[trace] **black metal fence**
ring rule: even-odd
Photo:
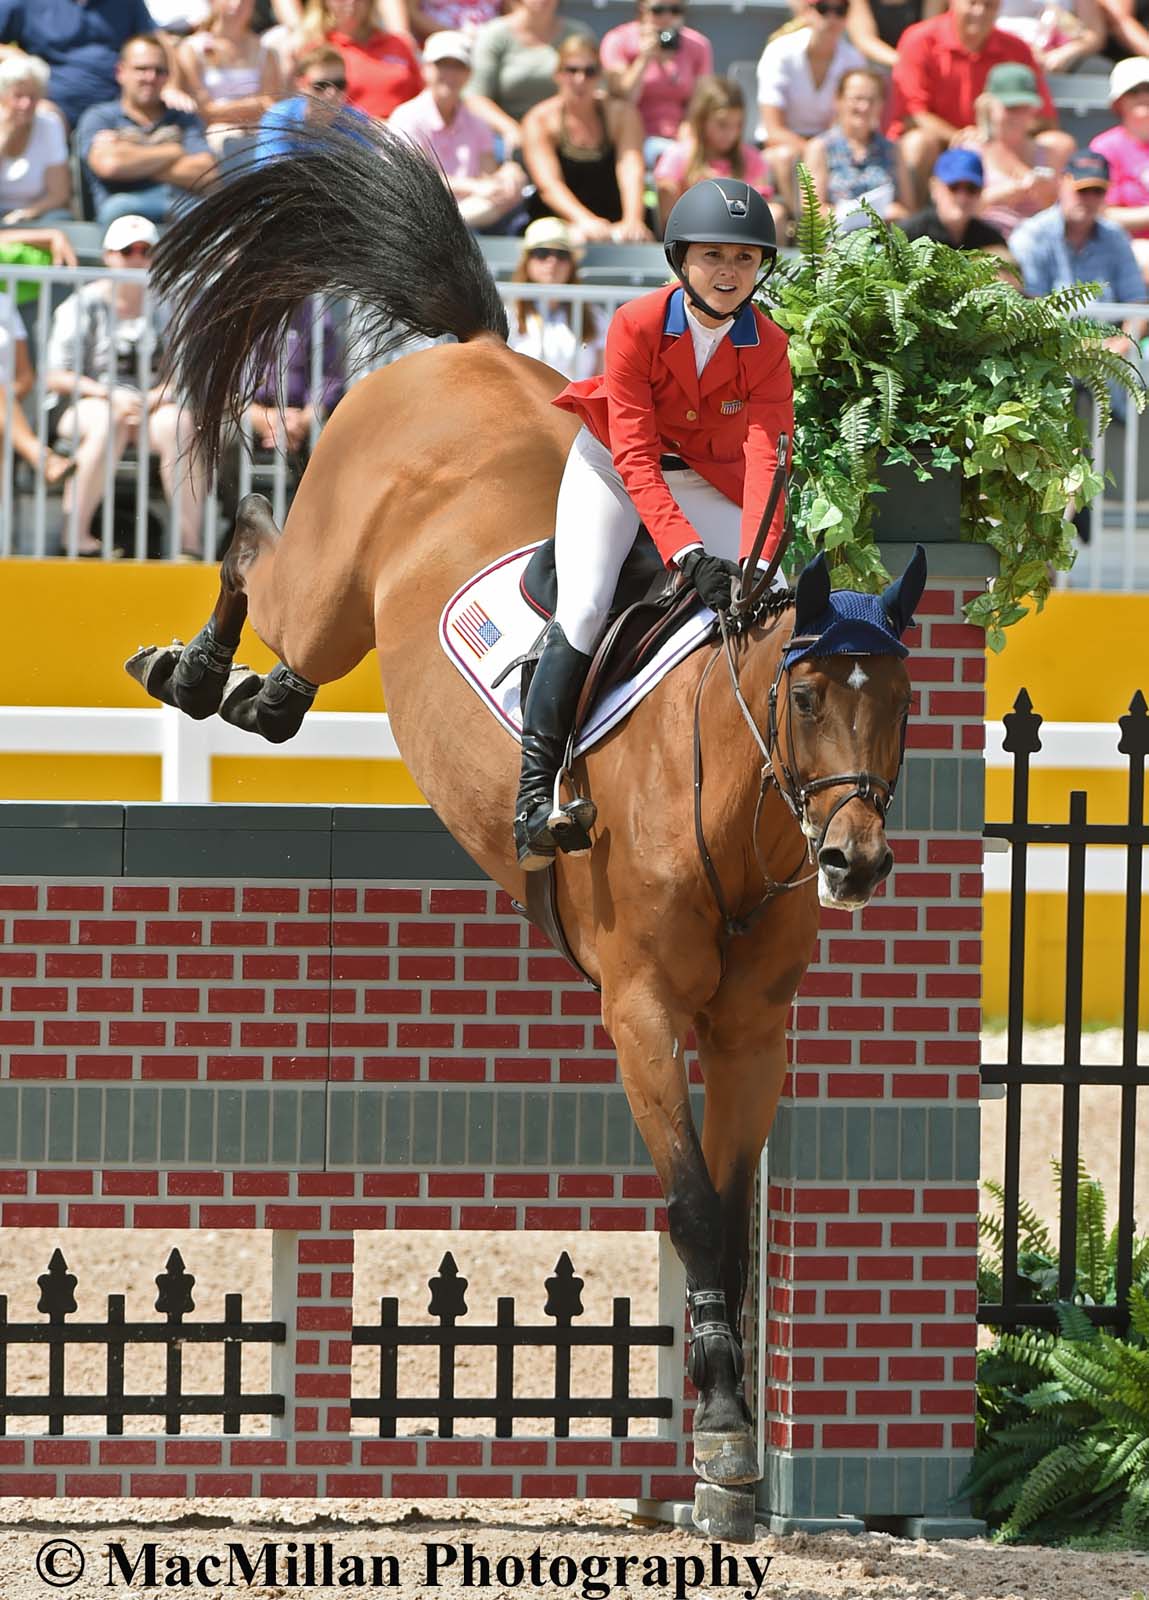
[[[1137,1153],[1137,1097],[1139,1088],[1149,1088],[1149,1063],[1138,1063],[1138,1018],[1147,955],[1142,924],[1142,862],[1149,835],[1145,820],[1145,763],[1149,748],[1149,717],[1144,696],[1139,690],[1118,723],[1122,734],[1117,749],[1128,758],[1127,817],[1122,824],[1089,823],[1085,791],[1071,791],[1067,823],[1041,823],[1030,820],[1030,757],[1040,749],[1041,719],[1023,688],[1006,718],[1004,749],[1013,756],[1012,815],[1008,822],[985,824],[985,837],[1007,840],[1011,851],[1007,1052],[1005,1064],[982,1064],[983,1082],[1005,1085],[1005,1154],[1000,1237],[1000,1302],[978,1304],[979,1321],[995,1325],[1056,1327],[1056,1300],[1081,1299],[1078,1243],[1081,1091],[1104,1085],[1120,1087],[1117,1218],[1111,1292],[1084,1308],[1092,1321],[1126,1331],[1134,1258],[1134,1187]],[[1026,1062],[1023,1033],[1029,845],[1067,846],[1065,1013],[1062,1061],[1054,1065]],[[1097,845],[1119,846],[1125,850],[1124,957],[1120,1063],[1101,1066],[1082,1063],[1082,1001],[1085,952],[1086,850]],[[1056,1280],[1043,1295],[1034,1295],[1033,1278],[1019,1273],[1019,1239],[1022,1205],[1019,1182],[1024,1087],[1039,1084],[1062,1085],[1060,1170],[1062,1175]]]
[[[494,1418],[496,1437],[511,1438],[516,1419],[551,1418],[556,1437],[568,1437],[572,1419],[607,1418],[613,1437],[627,1437],[632,1418],[670,1418],[673,1408],[670,1399],[631,1396],[631,1353],[633,1349],[674,1345],[679,1336],[671,1325],[632,1325],[629,1297],[614,1297],[611,1324],[574,1326],[583,1311],[581,1296],[584,1281],[577,1276],[565,1250],[547,1280],[544,1315],[553,1320],[550,1326],[517,1323],[514,1297],[498,1297],[495,1324],[458,1326],[467,1313],[466,1284],[450,1251],[444,1255],[437,1274],[429,1280],[431,1323],[400,1323],[397,1297],[381,1298],[379,1323],[353,1327],[352,1344],[379,1348],[379,1397],[352,1399],[351,1416],[377,1419],[380,1437],[395,1438],[399,1418],[433,1418],[440,1438],[453,1438],[456,1420]],[[541,1398],[520,1396],[515,1393],[515,1353],[522,1347],[554,1349],[553,1395]],[[456,1355],[461,1348],[495,1348],[494,1395],[483,1397],[456,1396]],[[400,1396],[399,1350],[419,1346],[438,1347],[438,1380],[432,1395]],[[608,1395],[584,1396],[571,1393],[571,1358],[574,1348],[596,1347],[609,1354],[610,1386]]]
[[[124,1294],[108,1294],[106,1321],[68,1322],[77,1310],[74,1292],[78,1281],[58,1248],[38,1281],[41,1293],[37,1308],[47,1322],[9,1322],[8,1296],[0,1293],[0,1435],[6,1434],[9,1417],[27,1416],[48,1417],[48,1434],[61,1435],[68,1417],[104,1417],[108,1435],[122,1435],[125,1417],[163,1415],[167,1434],[179,1434],[184,1416],[220,1415],[225,1435],[239,1433],[243,1415],[280,1416],[285,1411],[283,1395],[244,1392],[242,1370],[244,1345],[282,1344],[287,1336],[284,1323],[244,1321],[241,1293],[226,1293],[223,1321],[187,1321],[195,1307],[192,1292],[196,1277],[186,1271],[179,1250],[172,1249],[164,1272],[158,1275],[155,1309],[165,1317],[162,1323],[126,1322]],[[128,1347],[159,1344],[167,1352],[163,1392],[144,1394],[125,1393],[125,1354]],[[184,1344],[222,1344],[222,1388],[217,1394],[186,1393],[184,1386],[183,1349]],[[9,1393],[8,1351],[15,1346],[46,1346],[49,1353],[46,1394]],[[67,1350],[77,1345],[105,1347],[104,1394],[68,1393]]]

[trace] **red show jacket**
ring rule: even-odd
[[[666,563],[700,537],[673,500],[659,462],[663,454],[675,454],[742,509],[741,556],[750,554],[777,463],[776,444],[781,431],[793,438],[792,385],[785,333],[752,305],[746,306],[711,356],[699,379],[682,288],[665,288],[623,305],[612,318],[606,340],[605,375],[569,384],[553,403],[575,414],[611,453],[624,485]],[[763,559],[771,555],[782,533],[783,507],[780,501],[764,546]]]

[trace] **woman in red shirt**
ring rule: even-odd
[[[419,94],[424,86],[420,66],[409,37],[381,29],[376,19],[373,0],[308,0],[300,33],[306,46],[326,42],[340,51],[347,71],[347,103],[365,114],[385,120],[397,106]]]
[[[765,199],[743,180],[716,177],[692,186],[673,208],[663,235],[667,258],[681,287],[662,288],[620,307],[607,333],[604,375],[568,385],[555,403],[582,419],[559,488],[554,537],[559,601],[523,710],[522,765],[514,828],[519,865],[529,872],[550,864],[557,847],[573,854],[589,848],[594,806],[588,799],[557,805],[556,781],[580,691],[624,562],[642,522],[669,567],[677,566],[708,606],[727,609],[739,558],[751,552],[777,462],[777,436],[793,431],[792,389],[785,334],[751,303],[777,259],[776,229]],[[761,554],[767,561],[782,533],[781,503]]]

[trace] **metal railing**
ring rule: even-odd
[[[1149,1062],[1139,1062],[1138,1020],[1144,979],[1143,870],[1149,831],[1144,819],[1145,769],[1149,748],[1149,713],[1140,690],[1117,724],[1121,737],[1117,747],[1127,782],[1126,821],[1118,823],[1089,822],[1086,791],[1071,791],[1067,822],[1041,823],[1030,816],[1030,773],[1048,737],[1025,688],[1004,720],[1003,748],[1013,762],[1011,818],[984,824],[985,838],[1004,842],[1010,850],[1008,1029],[1005,1063],[982,1063],[982,1084],[1005,1087],[1003,1214],[998,1232],[999,1260],[989,1299],[984,1294],[978,1308],[979,1321],[997,1326],[1057,1326],[1055,1301],[1080,1300],[1087,1291],[1080,1279],[1099,1270],[1099,1263],[1078,1260],[1082,1095],[1104,1085],[1121,1089],[1118,1126],[1119,1166],[1116,1243],[1111,1286],[1089,1282],[1086,1313],[1093,1321],[1126,1330],[1135,1241],[1134,1196],[1138,1163],[1145,1160],[1137,1148],[1138,1093],[1149,1092]],[[1102,844],[1120,853],[1124,873],[1123,992],[1120,1062],[1089,1065],[1082,1056],[1083,994],[1086,947],[1087,851]],[[1029,869],[1031,850],[1054,843],[1066,851],[1065,966],[1063,1053],[1061,1063],[1051,1064],[1027,1059],[1024,1020],[1026,960],[1034,884]],[[1023,1092],[1027,1086],[1044,1084],[1062,1087],[1060,1216],[1054,1290],[1051,1266],[1039,1289],[1023,1270],[1023,1196],[1020,1192]]]
[[[181,474],[170,499],[156,480],[154,450],[149,446],[147,393],[156,376],[152,369],[157,339],[155,305],[145,294],[142,335],[138,342],[136,385],[143,397],[135,445],[116,463],[111,430],[106,442],[102,506],[96,530],[105,559],[120,552],[138,558],[180,555],[179,519],[185,474]],[[1094,461],[1103,474],[1117,447],[1122,475],[1119,495],[1103,494],[1092,505],[1092,542],[1083,549],[1073,574],[1059,576],[1059,585],[1127,591],[1149,586],[1149,502],[1137,499],[1141,420],[1131,406],[1125,425],[1107,438],[1092,424]],[[0,556],[76,554],[82,534],[75,514],[64,516],[61,491],[48,488],[42,472],[22,464],[16,473],[9,416],[16,399],[14,377],[0,387],[0,416],[5,424],[0,449]],[[25,315],[36,378],[24,407],[42,450],[53,441],[53,420],[69,402],[48,392],[44,363],[52,311],[65,296],[94,281],[139,283],[138,273],[103,269],[12,266],[0,272],[0,287],[14,296],[22,285],[39,290],[30,315]],[[225,532],[223,519],[237,499],[257,487],[269,496],[277,522],[285,518],[293,489],[293,471],[283,450],[256,451],[248,419],[225,454],[231,471],[227,494],[218,483],[208,485],[200,527],[202,559],[215,561]],[[648,291],[645,286],[592,284],[546,288],[546,298],[575,306],[591,304],[607,319],[619,305]],[[369,358],[351,307],[341,320],[347,388],[378,364]],[[313,307],[310,390],[319,394],[323,383],[322,311],[318,300]],[[1147,310],[1134,305],[1099,303],[1089,309],[1099,319],[1116,323]],[[501,281],[499,291],[507,305],[539,297],[539,286]],[[132,505],[130,536],[124,537],[124,499]],[[322,424],[312,418],[310,444],[313,448]],[[109,315],[113,341],[117,330],[114,301]],[[82,356],[77,342],[72,365],[79,371]],[[400,354],[429,342],[415,339]]]

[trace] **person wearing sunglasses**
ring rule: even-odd
[[[162,99],[169,75],[167,52],[156,37],[138,35],[124,44],[116,74],[121,92],[119,100],[89,108],[81,117],[76,132],[76,145],[88,176],[98,222],[105,227],[118,216],[137,215],[161,224],[198,186],[211,182],[217,168],[199,115],[170,108]]]
[[[468,98],[491,102],[510,121],[510,126],[498,129],[508,153],[518,145],[519,125],[529,111],[554,94],[559,49],[572,34],[585,34],[585,27],[559,14],[559,0],[515,0],[507,14],[482,25],[476,32]]]
[[[645,140],[644,155],[648,169],[652,169],[661,154],[681,136],[691,98],[700,79],[714,72],[712,43],[701,32],[685,25],[686,0],[638,0],[636,19],[611,28],[602,40],[601,57],[610,91],[634,104],[642,120]]]
[[[826,132],[835,123],[837,87],[846,72],[864,66],[864,58],[846,36],[848,0],[814,0],[799,6],[794,25],[782,28],[767,43],[758,62],[759,139],[773,165],[779,188],[792,215],[798,214],[794,166],[804,156],[807,140]]]
[[[645,221],[643,138],[640,116],[631,104],[601,94],[601,68],[597,44],[588,34],[569,37],[559,49],[558,93],[529,112],[522,123],[522,149],[528,173],[537,189],[528,206],[534,216],[556,216],[570,224],[580,240],[643,241],[653,237]]]
[[[121,276],[104,277],[83,285],[59,305],[53,317],[45,357],[45,386],[55,403],[65,402],[56,433],[74,444],[75,475],[64,489],[66,553],[97,558],[102,551],[92,525],[104,495],[108,458],[117,463],[130,443],[142,452],[141,435],[146,429],[147,446],[158,458],[165,493],[173,504],[178,498],[180,551],[187,557],[200,556],[202,511],[206,495],[205,469],[192,457],[193,425],[190,413],[179,405],[169,384],[158,377],[162,362],[162,316],[146,302],[146,272],[159,235],[154,224],[141,214],[115,218],[103,236],[103,262]]]
[[[546,299],[546,289],[577,284],[583,251],[566,224],[556,217],[545,217],[532,222],[524,235],[522,252],[510,280],[539,286],[538,300],[517,299],[508,306],[511,349],[543,362],[572,381],[590,377],[602,371],[605,324],[599,309],[588,303],[578,306],[556,299]]]
[[[293,140],[293,131],[302,124],[315,125],[329,123],[336,118],[350,131],[362,114],[347,105],[347,78],[343,57],[334,46],[321,44],[303,53],[297,60],[294,83],[295,93],[288,99],[279,101],[265,112],[260,120],[253,160],[258,165],[289,155],[298,148]]]
[[[943,152],[936,161],[930,180],[930,204],[906,219],[902,226],[909,239],[925,237],[961,250],[993,249],[1006,250],[1006,240],[1001,231],[980,218],[984,185],[984,167],[980,153],[969,148],[955,147]]]

